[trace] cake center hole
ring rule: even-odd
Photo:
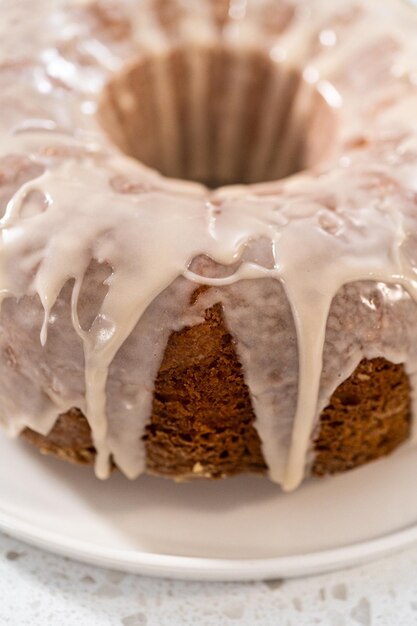
[[[103,90],[98,113],[100,122],[109,137],[124,152],[167,176],[200,182],[212,188],[225,185],[255,183],[283,178],[314,165],[325,156],[331,146],[335,119],[332,110],[317,90],[303,80],[300,73],[260,52],[212,48],[178,48],[166,54],[144,56],[111,78]]]

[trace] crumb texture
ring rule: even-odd
[[[266,469],[259,438],[254,426],[255,417],[233,340],[224,323],[220,304],[207,309],[203,323],[172,333],[156,381],[151,420],[146,429],[145,439],[148,473],[184,479],[199,477],[219,478],[245,472],[265,473]],[[382,358],[362,361],[351,376],[335,390],[327,407],[322,411],[314,442],[314,460],[311,472],[317,476],[346,471],[390,453],[408,437],[410,432],[410,386],[402,365],[393,364]],[[22,434],[44,453],[51,453],[70,461],[87,464],[95,460],[88,422],[77,408],[59,417],[49,436],[42,436],[27,428]]]

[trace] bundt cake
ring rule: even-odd
[[[6,431],[64,459],[94,465],[97,476],[104,479],[115,466],[131,479],[145,472],[178,479],[223,477],[243,472],[265,473],[286,490],[295,489],[306,476],[340,473],[387,454],[413,438],[417,366],[417,11],[404,0],[40,0],[36,3],[7,0],[0,5],[0,423]]]

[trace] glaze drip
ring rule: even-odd
[[[242,16],[230,15],[220,30],[207,2],[179,11],[175,28],[169,29],[152,2],[140,3],[140,18],[134,17],[136,2],[121,2],[117,31],[109,31],[101,3],[73,4],[70,11],[63,6],[51,14],[60,26],[56,40],[41,41],[34,63],[24,60],[21,82],[11,90],[7,64],[1,69],[0,82],[9,86],[0,97],[5,113],[0,124],[0,168],[5,172],[0,248],[1,346],[16,345],[20,368],[2,363],[0,394],[5,397],[0,420],[12,435],[27,427],[47,433],[58,413],[77,405],[88,418],[96,451],[96,474],[107,477],[111,459],[132,479],[146,469],[142,437],[150,412],[154,381],[170,332],[200,322],[206,306],[221,301],[241,359],[256,415],[256,423],[271,478],[288,491],[300,484],[310,460],[311,441],[319,414],[341,379],[329,374],[330,363],[347,377],[369,349],[362,338],[334,352],[338,338],[331,331],[341,293],[351,287],[358,302],[350,313],[355,318],[361,295],[374,283],[407,302],[409,319],[416,322],[417,277],[416,258],[417,127],[410,113],[417,104],[416,61],[412,11],[394,2],[349,2],[350,12],[324,0],[316,0],[313,14],[308,5],[281,4],[290,9],[276,36],[263,21],[271,2],[246,3]],[[280,151],[290,154],[298,149],[297,120],[305,119],[308,138],[307,171],[281,181],[250,186],[230,186],[211,191],[202,185],[168,179],[117,152],[92,118],[107,78],[139,55],[156,55],[156,100],[166,115],[161,131],[165,167],[176,168],[179,132],[164,57],[177,37],[190,47],[188,90],[192,116],[189,153],[196,172],[206,171],[208,156],[197,148],[198,140],[208,135],[208,122],[197,112],[207,88],[202,72],[212,47],[229,45],[237,57],[250,49],[269,54],[277,64],[295,68],[300,80]],[[390,318],[374,345],[377,354],[405,364],[414,388],[417,358],[411,329],[393,341],[395,321]],[[280,71],[270,85],[272,92],[250,157],[256,167],[268,161],[269,140],[282,121],[271,117],[285,73]],[[311,94],[317,92],[338,121],[331,151],[323,149],[323,126],[328,117],[310,113]],[[239,145],[237,127],[230,127],[221,153],[225,159]],[[197,284],[211,287],[191,308],[189,299]],[[26,111],[16,113],[16,93],[30,93]],[[58,354],[63,341],[68,343],[69,364],[64,367]],[[205,45],[198,46],[193,25],[204,25]],[[238,107],[241,99],[232,88],[227,109]],[[370,34],[358,52],[357,33],[370,29]],[[365,104],[362,97],[363,79],[373,88]],[[21,398],[12,397],[6,386],[25,388]],[[29,361],[40,362],[37,380],[30,374]],[[290,336],[283,344],[287,361],[284,368],[278,340]],[[277,152],[268,166],[275,172],[282,156]],[[64,101],[58,75],[70,88]],[[359,51],[365,60],[359,68],[353,61]],[[230,160],[219,165],[222,172],[234,167]],[[32,337],[26,354],[19,344]],[[244,119],[245,111],[239,109],[236,119]],[[42,10],[51,10],[46,0]]]

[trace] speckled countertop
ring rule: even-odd
[[[36,549],[0,534],[0,625],[23,626],[94,626],[98,625],[125,626],[225,626],[229,625],[256,626],[408,626],[417,625],[417,547],[362,567],[304,579],[250,583],[194,583],[145,578],[77,563]]]

